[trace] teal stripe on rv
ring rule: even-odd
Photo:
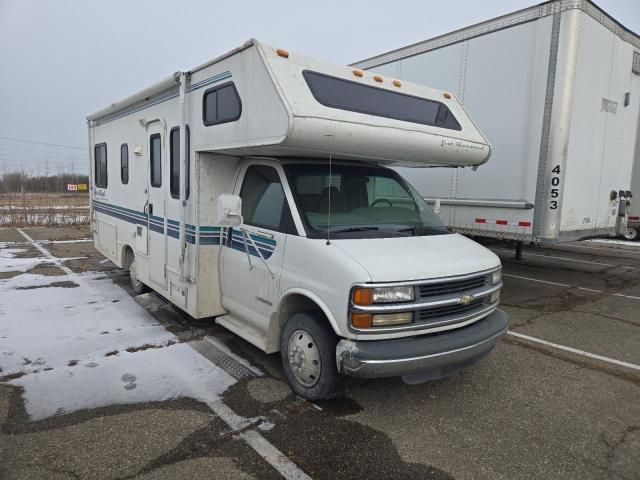
[[[93,206],[96,211],[134,224],[147,225],[147,216],[145,213],[112,204],[99,201],[93,199]],[[200,244],[205,245],[219,245],[221,231],[220,227],[210,226],[201,226],[198,230],[200,233]],[[150,229],[159,233],[164,233],[164,224],[165,218],[152,215],[148,225]],[[177,239],[179,235],[179,222],[175,220],[167,218],[167,235]],[[189,224],[185,224],[185,238],[188,243],[195,244],[196,240],[196,226]]]

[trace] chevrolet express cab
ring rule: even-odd
[[[491,251],[445,227],[422,197],[392,167],[478,167],[488,160],[491,147],[455,97],[449,93],[360,70],[328,64],[253,41],[188,72],[179,72],[155,85],[88,116],[91,163],[92,227],[96,248],[122,268],[129,270],[134,291],[154,290],[195,318],[208,317],[268,353],[280,352],[284,372],[293,391],[307,399],[327,399],[337,395],[343,374],[367,378],[400,376],[410,384],[443,377],[471,365],[490,352],[507,328],[507,317],[498,308],[502,284],[500,260]]]

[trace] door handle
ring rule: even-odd
[[[153,204],[149,203],[148,206],[148,215],[153,215]]]
[[[266,237],[270,239],[274,239],[274,234],[273,234],[269,232],[259,230],[255,230],[255,233],[262,236]]]

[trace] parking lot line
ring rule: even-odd
[[[43,255],[58,267],[62,270],[68,275],[74,275],[74,273],[71,269],[64,265],[62,263],[58,258],[53,255],[46,249],[27,234],[20,228],[16,228],[16,231],[21,235],[35,248]]]
[[[575,259],[566,257],[561,257],[549,255],[529,253],[523,253],[523,256],[540,257],[547,259],[552,259],[556,260],[569,261],[579,263],[589,264],[608,267],[615,267],[627,269],[632,270],[638,270],[638,268],[621,265],[599,262],[584,260]],[[513,253],[511,250],[496,248],[490,249],[495,252]]]
[[[239,436],[268,463],[282,475],[286,480],[311,480],[311,478],[305,473],[293,462],[281,452],[258,432],[253,429],[242,430],[250,426],[250,422],[246,419],[238,415],[227,405],[220,400],[208,402],[208,407],[234,431],[240,431]]]
[[[593,250],[598,250],[611,252],[616,253],[629,253],[640,254],[640,243],[638,249],[633,250],[618,248],[604,247],[600,247],[583,245],[579,245],[570,243],[562,245],[565,247],[586,249]],[[553,247],[552,250],[559,251],[568,251],[558,247]]]
[[[503,278],[504,277],[509,277],[521,279],[535,282],[547,284],[569,288],[572,288],[572,286],[567,284],[549,281],[544,280],[536,279],[529,277],[522,276],[510,274],[502,273]]]
[[[530,281],[534,282],[547,284],[569,288],[574,288],[579,290],[591,292],[596,293],[608,293],[602,290],[594,289],[585,287],[575,286],[558,282],[554,282],[516,275],[503,273],[502,276],[505,277],[510,277]],[[640,300],[640,297],[636,296],[628,295],[617,293],[610,293],[609,295],[628,299],[635,300]]]
[[[534,337],[533,337],[509,330],[507,334],[515,337],[554,348],[601,361],[623,367],[635,370],[640,371],[640,365],[630,363],[595,354],[570,347],[550,342]]]

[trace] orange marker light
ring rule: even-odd
[[[442,95],[444,95],[444,98],[449,99],[451,99],[451,94],[450,94],[446,92]]]
[[[285,50],[281,49],[277,49],[276,52],[278,56],[285,58],[289,58],[289,52]]]
[[[356,288],[353,292],[353,297],[352,299],[354,304],[359,305],[372,305],[373,290],[369,288]]]
[[[352,313],[351,318],[352,326],[356,328],[368,328],[372,326],[372,318],[371,314],[359,313]]]
[[[398,80],[394,80],[393,79],[392,84],[397,87],[401,87],[402,83]]]
[[[383,78],[381,76],[377,75],[373,76],[374,81],[379,82],[383,82]]]
[[[359,77],[363,77],[363,71],[355,69],[352,72],[354,76]]]

